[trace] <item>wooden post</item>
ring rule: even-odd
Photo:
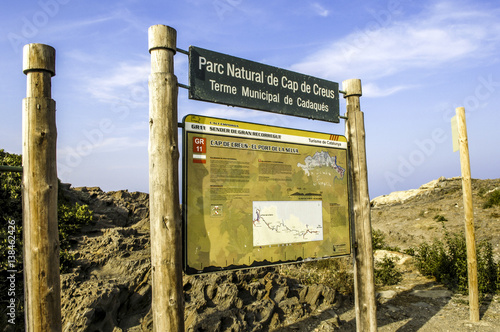
[[[359,98],[362,94],[360,79],[350,79],[342,82],[345,94],[347,109],[346,134],[348,139],[352,181],[355,243],[355,307],[357,326],[357,332],[377,331],[374,273],[374,266],[372,244],[372,237],[369,194],[368,187],[365,141],[364,116],[360,109]]]
[[[27,76],[27,96],[23,101],[23,150],[22,154],[23,164],[23,212],[24,258],[25,306],[26,331],[61,331],[61,310],[58,227],[57,212],[57,199],[58,187],[56,161],[56,138],[55,101],[51,99],[51,77],[55,75],[55,51],[52,47],[41,44],[29,44],[24,46],[23,53],[23,71]]]
[[[151,250],[152,278],[152,303],[153,325],[154,331],[184,331],[184,303],[182,283],[182,249],[181,222],[179,200],[178,167],[179,152],[178,147],[177,93],[178,95],[177,79],[174,73],[173,58],[176,51],[176,29],[162,25],[154,25],[149,28],[149,51],[151,55],[151,74],[149,78],[150,104],[149,171]]]
[[[456,108],[458,134],[459,140],[461,168],[462,178],[463,200],[465,219],[466,246],[467,248],[468,274],[470,320],[473,322],[479,322],[478,282],[475,238],[474,221],[472,195],[471,177],[469,153],[465,114],[465,109],[461,107]]]

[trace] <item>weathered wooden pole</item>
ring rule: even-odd
[[[174,73],[174,55],[176,51],[176,29],[162,25],[154,25],[149,28],[149,51],[151,55],[151,74],[149,78],[150,102],[149,125],[150,129],[149,148],[149,176],[150,208],[151,250],[152,278],[152,303],[153,325],[154,331],[184,331],[184,302],[182,284],[182,249],[181,222],[179,200],[178,165],[179,154],[178,145],[177,95],[178,95],[177,79]]]
[[[57,137],[55,111],[55,102],[51,97],[51,77],[55,75],[55,51],[52,47],[41,44],[29,44],[24,46],[23,55],[23,71],[27,76],[27,96],[23,101],[23,150],[22,154],[23,164],[23,212],[25,311],[26,331],[61,331],[61,310],[58,227],[57,210],[57,197],[58,187],[56,161],[56,143]]]
[[[479,322],[479,316],[478,283],[475,237],[474,222],[472,194],[471,177],[469,153],[465,114],[465,109],[459,106],[456,110],[460,155],[462,179],[463,196],[463,200],[465,219],[465,227],[468,268],[469,303],[470,313],[470,320],[473,322]]]
[[[357,331],[362,332],[377,331],[374,273],[374,266],[372,244],[372,235],[367,170],[365,140],[364,116],[360,109],[359,97],[362,95],[361,82],[358,78],[343,81],[343,89],[345,94],[347,109],[346,134],[348,139],[352,179],[355,238],[355,306],[357,326]]]

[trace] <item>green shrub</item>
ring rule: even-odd
[[[385,236],[381,230],[372,229],[372,246],[373,250],[380,250],[384,248],[386,246],[385,241]]]
[[[68,273],[74,265],[75,257],[67,251],[71,246],[69,239],[70,236],[75,235],[80,231],[83,226],[88,224],[93,220],[93,216],[92,212],[87,205],[80,205],[76,203],[73,205],[63,203],[58,205],[59,238],[60,242],[60,269],[61,273]]]
[[[419,246],[415,251],[416,266],[422,274],[435,277],[437,281],[442,283],[451,290],[465,294],[468,292],[467,250],[465,237],[463,233],[450,233],[445,229],[444,243],[438,240],[434,240],[431,244],[424,243]],[[476,251],[478,275],[478,283],[479,291],[483,293],[493,293],[500,289],[498,279],[498,264],[494,262],[492,247],[488,241],[483,241],[477,246]]]
[[[403,249],[403,253],[407,255],[414,256],[415,254],[415,249],[411,247],[409,248],[408,248],[404,250]]]
[[[381,230],[372,229],[372,249],[375,250],[385,250],[392,251],[401,252],[401,249],[398,247],[392,247],[386,244],[385,240],[385,236]]]
[[[483,240],[478,244],[477,249],[478,282],[479,292],[484,293],[494,293],[498,290],[500,290],[499,268],[498,264],[495,263],[493,256],[493,247],[491,243],[485,240]]]
[[[21,192],[22,173],[14,172],[0,172],[0,240],[0,268],[5,269],[8,262],[8,222],[14,219],[16,227],[16,258],[17,270],[22,270],[22,200]],[[60,189],[58,195],[58,222],[60,246],[61,265],[61,271],[67,271],[75,258],[66,251],[70,248],[69,237],[78,233],[84,225],[89,224],[93,218],[92,212],[87,205],[80,205],[76,202],[73,206],[65,200]],[[18,166],[22,166],[22,159],[20,155],[7,153],[2,149],[0,149],[0,165]]]
[[[442,283],[449,288],[456,291],[463,292],[467,289],[467,260],[466,251],[462,250],[465,245],[465,239],[457,234],[451,235],[446,232],[444,243],[436,239],[431,245],[424,243],[417,250],[416,256],[417,267],[422,274],[435,277],[437,281]],[[465,268],[465,274],[463,273]]]
[[[93,219],[92,212],[87,205],[80,205],[76,202],[74,205],[64,204],[58,204],[59,237],[61,245],[61,249],[68,249],[69,247],[68,238],[73,235],[77,234],[83,226],[89,224]]]
[[[67,250],[61,250],[60,253],[60,273],[62,273],[62,274],[71,272],[71,270],[75,265],[75,256]]]
[[[397,268],[394,259],[387,256],[385,256],[381,262],[376,263],[374,273],[375,279],[375,283],[383,285],[394,285],[399,283],[403,279],[402,274]]]
[[[9,236],[15,236],[16,252],[15,258],[16,262],[16,269],[22,269],[22,210],[21,191],[22,173],[14,172],[0,172],[0,260],[0,270],[7,270],[9,245]],[[22,164],[21,156],[5,152],[0,148],[0,165],[21,166]],[[13,233],[9,232],[9,223],[14,224],[15,229]],[[10,229],[12,231],[12,226]]]
[[[500,190],[498,189],[496,189],[496,190],[487,195],[487,197],[486,201],[483,205],[483,208],[490,208],[494,206],[500,206]]]
[[[435,215],[433,219],[438,222],[444,222],[449,220],[447,219],[443,216],[438,214],[436,215]]]
[[[0,308],[0,326],[7,327],[7,307],[5,304],[8,300],[7,296],[8,292],[8,283],[3,281],[10,276],[9,270],[17,270],[16,279],[16,313],[18,319],[22,317],[24,313],[23,296],[24,291],[22,267],[23,266],[22,239],[22,210],[21,191],[22,173],[14,172],[0,172],[0,280],[0,302],[2,305]],[[0,148],[0,165],[18,166],[22,166],[21,156],[8,153]],[[21,326],[20,330],[24,330]]]

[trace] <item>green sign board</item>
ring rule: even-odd
[[[349,255],[351,250],[348,194],[347,139],[343,136],[191,115],[184,118],[183,152],[183,234],[184,268],[187,274],[199,273]]]
[[[192,46],[189,50],[189,78],[190,90],[189,97],[193,99],[272,112],[338,123],[339,119],[339,98],[338,83],[325,80],[235,57]]]

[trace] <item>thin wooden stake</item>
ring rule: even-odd
[[[184,303],[182,283],[182,249],[181,222],[179,200],[178,167],[179,154],[177,133],[178,129],[177,112],[177,79],[174,73],[173,59],[176,48],[176,32],[173,28],[162,25],[157,25],[149,27],[149,50],[151,54],[151,74],[149,80],[150,104],[149,171],[150,209],[152,283],[152,301],[153,329],[158,332],[171,331],[184,331]]]
[[[25,311],[26,331],[61,331],[61,307],[59,257],[59,248],[57,210],[57,197],[58,187],[56,161],[56,142],[57,138],[55,112],[55,101],[51,99],[51,77],[55,75],[55,51],[52,47],[41,44],[29,44],[24,46],[23,53],[23,71],[27,76],[27,96],[23,101],[23,216],[25,303]]]
[[[358,332],[371,332],[377,330],[374,274],[374,266],[372,244],[372,235],[367,170],[365,141],[364,116],[360,109],[359,98],[362,94],[360,79],[350,79],[343,82],[347,107],[346,133],[349,146],[349,157],[351,165],[352,175],[353,202],[355,241],[355,283],[355,309]]]
[[[479,316],[478,283],[475,237],[474,222],[472,194],[471,177],[469,153],[465,114],[465,109],[461,107],[456,108],[457,121],[457,125],[459,137],[460,153],[462,180],[463,196],[465,219],[466,244],[467,248],[469,298],[470,316],[471,322],[479,322]]]

